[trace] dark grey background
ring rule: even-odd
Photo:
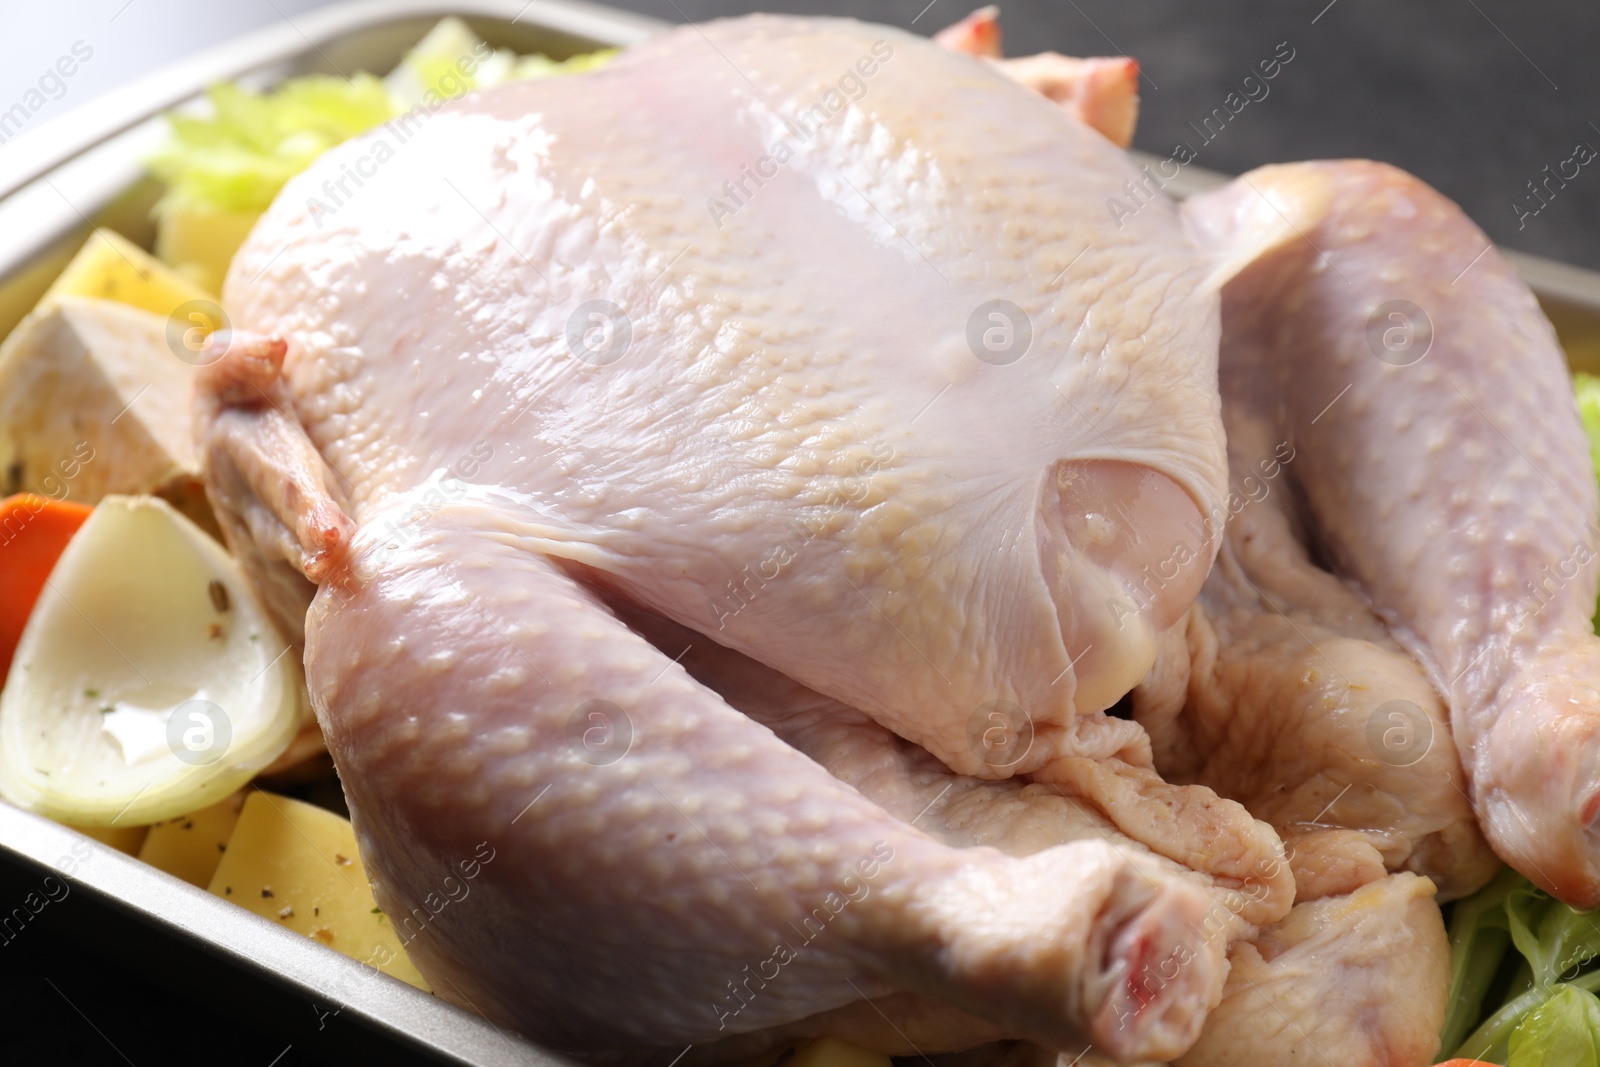
[[[1510,205],[1528,195],[1525,184],[1569,157],[1579,141],[1600,148],[1600,4],[1585,2],[1486,0],[1276,0],[1014,0],[1002,6],[1009,53],[1131,54],[1143,64],[1143,111],[1136,146],[1163,155],[1214,107],[1284,40],[1296,51],[1264,100],[1248,105],[1196,160],[1204,167],[1233,173],[1272,161],[1350,156],[1384,159],[1411,170],[1456,199],[1498,242],[1600,270],[1600,159],[1589,165],[1521,228]],[[234,1064],[305,1063],[315,1048],[286,1049],[287,1039],[196,1002],[185,990],[164,988],[112,966],[43,924],[0,950],[0,999],[8,1025],[2,1043],[6,1063],[183,1063],[203,1057]],[[65,18],[61,6],[0,3],[0,107],[17,99],[43,68],[77,39],[93,40],[97,52],[62,98],[34,117],[39,122],[191,49],[316,6],[318,0],[251,0],[224,4],[193,0],[84,0]],[[737,0],[618,0],[620,6],[679,22],[759,9],[848,14],[931,32],[967,13],[962,0],[900,0],[748,3]]]

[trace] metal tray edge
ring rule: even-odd
[[[244,965],[304,1001],[341,1005],[360,1026],[434,1061],[464,1064],[522,1064],[528,1067],[569,1067],[573,1062],[520,1037],[186,884],[70,829],[0,802],[0,860],[27,878],[57,877],[107,909],[234,965]],[[453,15],[519,22],[602,46],[635,44],[667,25],[659,21],[576,0],[350,0],[232,40],[156,72],[116,92],[96,98],[0,148],[0,202],[112,138],[193,97],[216,81],[236,78],[315,51],[336,38],[411,18]],[[1532,255],[1505,250],[1546,308],[1573,312],[1600,352],[1600,274]],[[1228,175],[1188,167],[1170,190],[1180,197],[1224,184]],[[88,846],[95,858],[70,876],[60,870],[60,859]],[[0,274],[16,266],[0,248]],[[1136,161],[1154,163],[1154,158],[1135,152]]]
[[[576,0],[346,0],[245,34],[162,68],[116,91],[105,93],[20,136],[0,150],[0,200],[106,140],[193,97],[209,85],[243,76],[308,50],[318,51],[336,38],[386,23],[420,17],[453,15],[518,21],[525,18],[542,29],[606,45],[623,46],[638,42],[664,26],[659,21]]]

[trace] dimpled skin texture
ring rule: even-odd
[[[1195,1047],[1177,1062],[1186,1066],[1204,1064],[1290,1065],[1344,1052],[1334,1062],[1410,1067],[1432,1061],[1445,1006],[1449,952],[1431,881],[1407,872],[1388,875],[1380,861],[1365,879],[1331,893],[1303,894],[1286,916],[1282,912],[1288,896],[1258,884],[1258,900],[1214,880],[1234,842],[1213,841],[1210,879],[1150,852],[1084,799],[1041,783],[987,781],[954,773],[927,754],[864,717],[724,648],[692,641],[693,634],[655,622],[634,625],[665,651],[691,648],[681,661],[693,675],[891,813],[951,846],[990,846],[1021,857],[1073,840],[1108,840],[1203,888],[1214,900],[1204,922],[1242,937],[1230,947],[1230,978]],[[906,1056],[925,1048],[976,1044],[992,1036],[992,1026],[927,999],[898,997],[880,1012],[859,1003],[784,1028],[791,1035],[835,1034]],[[1296,881],[1312,848],[1302,833],[1294,861]],[[1303,764],[1285,760],[1284,782],[1304,773]],[[1334,857],[1337,877],[1350,879],[1345,857]],[[1371,829],[1365,835],[1383,842],[1390,835]],[[1068,1062],[1081,1050],[1068,1048]]]
[[[1025,856],[943,844],[900,821],[716,696],[607,610],[616,599],[644,606],[854,706],[958,768],[991,778],[1123,750],[1136,729],[1098,714],[1149,667],[1157,631],[1186,606],[1181,590],[1150,590],[1119,612],[1144,554],[1184,518],[1218,505],[1224,461],[1214,382],[1218,308],[1201,259],[1167,204],[1112,225],[1102,205],[1134,171],[1099,135],[975,61],[892,31],[842,21],[753,18],[665,34],[592,76],[504,86],[335,149],[287,188],[234,261],[225,293],[236,327],[288,342],[277,391],[215,415],[206,454],[239,477],[211,483],[231,536],[266,550],[343,506],[357,528],[346,572],[327,577],[306,620],[307,676],[382,903],[436,991],[567,1049],[634,1049],[718,1041],[896,992],[933,999],[1055,1048],[1093,1042],[1120,1058],[1169,1058],[1193,1041],[1224,980],[1223,939],[1206,935],[1204,888],[1098,840],[1071,841]],[[1005,366],[977,359],[966,338],[972,311],[991,298],[1014,301],[1031,320],[1032,346]],[[996,766],[969,734],[974,710],[1000,699],[1025,707],[1036,733],[1023,761]],[[790,137],[794,155],[725,213],[707,202],[752,167]],[[288,407],[310,444],[296,459],[253,448],[252,434]],[[1083,511],[1121,494],[1144,529]],[[1155,991],[1129,979],[1177,958],[1185,964]],[[829,94],[853,70],[858,98],[828,114]],[[797,123],[821,101],[827,120],[806,134]],[[585,317],[599,299],[619,309],[610,322]],[[230,493],[273,499],[265,512]]]
[[[1392,874],[1343,895],[1296,904],[1289,917],[1234,951],[1226,994],[1201,1040],[1174,1064],[1178,1067],[1232,1067],[1237,1064],[1361,1064],[1367,1067],[1412,1067],[1435,1062],[1450,984],[1449,942],[1428,879],[1409,873]]]
[[[1227,524],[1224,546],[1170,653],[1172,671],[1156,671],[1134,693],[1134,717],[1151,732],[1156,767],[1169,781],[1202,783],[1243,804],[1278,830],[1298,862],[1314,851],[1309,838],[1352,830],[1382,857],[1375,870],[1410,870],[1432,879],[1445,901],[1471,893],[1487,882],[1501,866],[1478,830],[1449,731],[1448,710],[1417,661],[1398,646],[1359,592],[1315,563],[1306,544],[1315,542],[1316,517],[1299,505],[1303,453],[1274,423],[1280,407],[1275,383],[1261,373],[1251,330],[1233,324],[1255,322],[1262,307],[1228,289],[1220,378],[1232,478],[1240,508]],[[1299,898],[1322,895],[1301,884]]]
[[[1353,161],[1269,166],[1186,205],[1186,216],[1237,272],[1225,288],[1224,378],[1249,384],[1274,437],[1295,443],[1293,470],[1320,553],[1333,571],[1356,588],[1445,699],[1475,812],[1500,858],[1564,901],[1587,908],[1600,902],[1600,849],[1594,827],[1600,778],[1600,646],[1591,626],[1597,584],[1596,485],[1564,358],[1550,324],[1510,264],[1456,206],[1409,175],[1379,164]]]
[[[1010,1032],[1062,1047],[1091,1038],[1122,1055],[1174,1055],[1191,1042],[1220,990],[1222,939],[1205,939],[1206,895],[1187,880],[1140,868],[1106,841],[1078,841],[1017,860],[986,848],[953,849],[929,840],[715,697],[551,566],[531,565],[503,516],[476,503],[437,508],[360,588],[323,587],[307,621],[307,677],[344,785],[380,904],[399,926],[416,917],[406,948],[440,994],[518,1026],[562,1048],[587,1049],[714,1041],[903,989],[955,1005]],[[632,747],[615,762],[584,760],[571,732],[576,709],[597,698],[632,710]],[[1127,975],[1171,954],[1189,961],[1177,980],[1147,999],[1125,989]],[[488,851],[494,856],[467,882],[462,864]]]
[[[1000,699],[1023,706],[1043,737],[1018,773],[1061,751],[1102,755],[1073,712],[1102,710],[1134,684],[1153,657],[1153,630],[1112,579],[1076,552],[1058,511],[1043,503],[1061,461],[1135,463],[1209,511],[1221,499],[1222,442],[1215,390],[1216,301],[1170,204],[1154,204],[1115,226],[1103,204],[1134,171],[1113,145],[978,62],[892,31],[842,22],[751,18],[705,28],[724,60],[692,29],[647,44],[591,78],[507,85],[441,111],[375,165],[388,129],[334,151],[289,186],[237,258],[226,296],[237,327],[286,337],[294,408],[364,524],[380,503],[487,447],[494,454],[469,480],[508,486],[548,525],[538,549],[598,573],[640,602],[856,706],[968,773],[996,773],[973,754],[968,730],[975,708]],[[1020,361],[999,367],[976,359],[966,335],[975,308],[1003,297],[1028,313],[1033,341]],[[616,362],[594,367],[567,347],[573,313],[590,300],[610,300],[626,314],[632,341]],[[788,128],[865,60],[877,63],[862,96],[805,139]],[[796,154],[731,214],[714,218],[707,201],[787,139]],[[377,168],[346,201],[323,183]],[[1051,535],[1066,563],[1041,558],[1040,535]],[[1083,577],[1058,594],[1047,570]],[[1087,681],[1096,698],[1075,709]]]

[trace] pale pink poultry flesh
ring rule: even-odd
[[[1398,1067],[1432,1063],[1446,1006],[1450,951],[1430,880],[1407,872],[1388,875],[1381,862],[1350,884],[1316,893],[1282,917],[1283,881],[1293,866],[1295,881],[1304,881],[1304,847],[1293,862],[1250,861],[1262,878],[1252,885],[1229,884],[1223,855],[1210,856],[1209,879],[1195,879],[1215,900],[1203,923],[1215,932],[1234,931],[1246,923],[1268,924],[1231,946],[1229,980],[1195,1046],[1177,1061],[1185,1067],[1218,1063],[1273,1067],[1321,1060]],[[1138,824],[1116,823],[1091,804],[1054,786],[1020,781],[993,782],[955,774],[924,751],[857,713],[673,624],[628,613],[629,623],[665,651],[677,651],[693,675],[893,814],[951,846],[989,846],[1022,856],[1073,840],[1105,840],[1146,855],[1160,855],[1143,842],[1167,845],[1158,813],[1145,809]],[[997,1036],[992,1025],[922,998],[898,997],[850,1006],[760,1035],[763,1043],[827,1032],[902,1056],[970,1046]],[[754,1053],[760,1046],[746,1044],[718,1052]],[[1349,880],[1349,864],[1337,864],[1330,873]],[[1163,978],[1154,968],[1143,979],[1154,986]],[[995,1054],[983,1067],[997,1067],[1007,1059]],[[1064,1050],[1064,1061],[1076,1059],[1081,1049]],[[1167,870],[1185,872],[1169,860]]]
[[[1223,981],[1226,938],[1206,934],[1207,891],[1104,840],[1074,841],[1024,857],[939,843],[897,819],[707,690],[615,618],[596,594],[641,604],[867,713],[959,770],[995,779],[1057,763],[1108,794],[1154,788],[1092,771],[1097,759],[1149,757],[1140,728],[1099,714],[1137,681],[1204,576],[1204,564],[1125,611],[1135,576],[1182,526],[1219,502],[1225,472],[1215,385],[1217,309],[1204,261],[1167,205],[1115,227],[1099,205],[1137,173],[1108,140],[982,64],[906,35],[841,21],[750,18],[664,35],[589,78],[511,85],[465,99],[414,130],[395,161],[334,210],[306,202],[338,168],[373,151],[383,131],[334,150],[285,191],[238,255],[225,293],[236,326],[284,340],[239,341],[208,373],[200,430],[222,521],[264,586],[284,561],[325,582],[306,622],[306,665],[314,703],[340,769],[380,903],[406,916],[483,840],[498,849],[470,898],[423,925],[407,948],[439,992],[564,1048],[631,1048],[719,1040],[902,990],[954,1005],[1008,1032],[1060,1047],[1091,1041],[1125,1058],[1173,1056],[1192,1042]],[[594,713],[630,737],[625,758],[594,760],[583,744]],[[778,945],[836,906],[824,933],[780,961]],[[1275,835],[1241,814],[1250,854],[1277,855]],[[1154,962],[1185,960],[1158,989],[1136,982]],[[997,707],[1017,736],[999,751],[988,740]]]
[[[1571,814],[1557,789],[1542,798],[1491,750],[1486,666],[1465,663],[1465,689],[1442,678],[1444,616],[1468,603],[1456,569],[1409,576],[1325,509],[1353,507],[1385,536],[1419,494],[1358,436],[1420,403],[1460,410],[1437,375],[1412,377],[1406,406],[1355,371],[1343,320],[1368,315],[1371,289],[1332,290],[1328,264],[1466,317],[1482,301],[1512,309],[1514,335],[1537,335],[1526,293],[1493,262],[1490,288],[1443,292],[1439,264],[1473,230],[1413,180],[1351,166],[1266,170],[1179,213],[1161,200],[1114,224],[1103,203],[1139,174],[1108,142],[1131,138],[1138,68],[1127,60],[1000,60],[993,12],[980,12],[931,45],[849,21],[751,18],[666,34],[591,77],[505,87],[457,103],[408,134],[397,159],[330,212],[319,187],[383,139],[383,131],[334,151],[288,188],[238,257],[225,296],[240,331],[203,377],[197,425],[223,527],[292,630],[305,610],[301,574],[323,583],[305,625],[308,680],[385,910],[427,916],[406,946],[441,995],[577,1052],[699,1046],[684,1064],[739,1056],[795,1035],[837,1032],[891,1052],[954,1050],[1007,1037],[1145,1061],[1291,1063],[1327,1047],[1352,1062],[1427,1064],[1436,1042],[1447,954],[1431,883],[1464,893],[1493,868],[1459,786],[1468,786],[1502,855],[1519,862],[1504,812]],[[1240,515],[1208,580],[1228,491],[1216,378],[1219,288],[1240,381],[1225,416],[1235,478],[1295,430],[1283,491]],[[1480,597],[1477,653],[1509,677],[1535,653],[1565,664],[1585,650],[1568,617],[1594,585],[1591,566],[1521,647],[1492,648],[1503,588]],[[1384,685],[1418,709],[1438,743],[1407,769],[1360,746]],[[497,848],[468,905],[417,910],[480,840]],[[1363,1022],[1336,1041],[1283,1029],[1280,1006]],[[1571,427],[1533,424],[1518,443],[1569,464]],[[1303,433],[1311,397],[1339,374],[1358,380]],[[1305,228],[1329,260],[1305,255],[1249,196]],[[1400,257],[1361,245],[1386,225],[1412,228]],[[985,329],[1023,325],[1027,344],[985,350]],[[1143,677],[1134,702],[1141,725],[1101,713]],[[1489,527],[1507,511],[1455,498],[1456,512]],[[1525,478],[1510,495],[1573,524]],[[1427,460],[1436,495],[1474,483]],[[1465,782],[1444,722],[1447,704],[1464,744]],[[1501,567],[1493,541],[1464,557]]]
[[[1223,548],[1185,624],[1172,632],[1157,667],[1134,693],[1134,716],[1151,733],[1157,768],[1170,780],[1201,782],[1242,803],[1281,832],[1303,876],[1301,899],[1349,890],[1366,880],[1361,871],[1410,870],[1430,877],[1446,900],[1475,891],[1500,867],[1477,828],[1448,722],[1448,710],[1421,665],[1395,642],[1363,594],[1314,561],[1323,523],[1307,481],[1328,475],[1308,453],[1307,426],[1283,415],[1285,394],[1306,394],[1306,418],[1330,417],[1346,397],[1316,395],[1317,381],[1306,371],[1341,359],[1340,351],[1312,341],[1286,345],[1271,330],[1309,309],[1284,290],[1328,284],[1330,305],[1359,307],[1377,297],[1345,288],[1331,271],[1300,263],[1290,279],[1280,264],[1256,270],[1252,254],[1272,255],[1230,211],[1241,203],[1269,211],[1252,173],[1222,192],[1188,201],[1184,209],[1213,240],[1223,267],[1223,331],[1218,370],[1232,479]],[[1420,215],[1388,218],[1383,239],[1347,249],[1334,264],[1340,271],[1411,279],[1429,269],[1412,262],[1427,244],[1426,221]],[[1317,164],[1327,189],[1355,189],[1322,205],[1327,231],[1364,223],[1373,164]],[[1361,468],[1352,475],[1369,483],[1387,476],[1385,467]],[[1460,315],[1463,296],[1434,308],[1439,315]],[[1416,181],[1389,170],[1393,185],[1415,191]]]
[[[1306,540],[1329,568],[1353,587],[1444,698],[1472,803],[1487,839],[1501,858],[1557,897],[1580,907],[1600,904],[1600,687],[1600,642],[1591,629],[1600,559],[1595,550],[1596,482],[1561,350],[1548,321],[1510,263],[1455,205],[1413,177],[1381,164],[1353,162],[1268,166],[1186,205],[1185,217],[1218,251],[1226,277],[1224,372],[1257,443],[1290,440],[1296,454],[1288,478],[1301,502]],[[1412,703],[1392,725],[1396,742],[1416,732],[1415,754],[1446,741],[1431,694],[1391,672],[1389,692],[1341,702],[1354,711],[1393,699]],[[1332,595],[1320,601],[1324,640],[1371,636],[1358,605]],[[1432,794],[1425,819],[1448,813],[1454,783],[1449,765],[1417,763],[1416,798]],[[1395,755],[1356,740],[1359,724],[1347,732],[1346,753],[1366,748],[1374,772],[1387,777]],[[1467,890],[1490,874],[1470,847],[1455,881]],[[1305,662],[1336,677],[1338,649],[1322,648]],[[1290,613],[1311,603],[1289,592]]]

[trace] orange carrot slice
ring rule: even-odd
[[[57,560],[74,534],[92,512],[90,506],[23,493],[0,500],[0,680],[4,679],[29,616]]]

